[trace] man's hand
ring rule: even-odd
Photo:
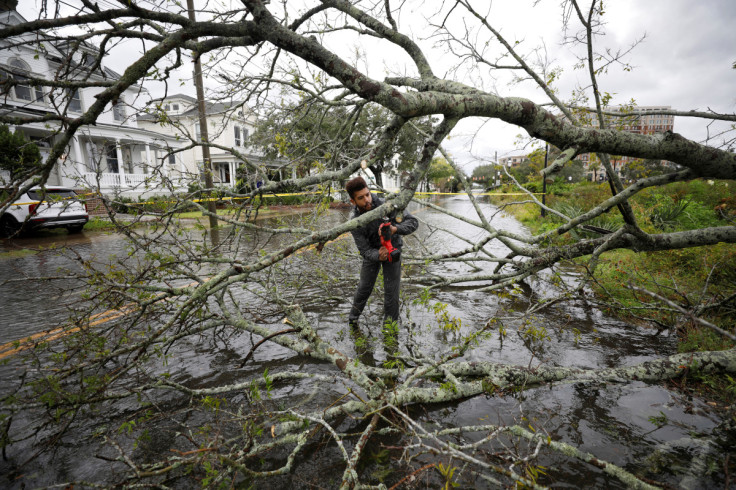
[[[386,261],[388,258],[388,252],[387,248],[383,247],[380,247],[379,250],[379,260],[382,261]]]
[[[396,226],[392,225],[390,225],[391,235],[396,234],[398,229],[397,228]]]

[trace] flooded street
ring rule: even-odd
[[[0,240],[0,278],[11,281],[0,286],[2,305],[0,316],[0,345],[58,326],[68,318],[68,307],[78,303],[82,283],[67,277],[81,270],[75,259],[76,254],[85,258],[97,258],[101,262],[107,262],[111,256],[123,256],[127,254],[125,241],[115,234],[100,232],[78,234],[48,234],[9,240]],[[28,281],[29,278],[49,278],[44,281]]]
[[[417,419],[438,429],[479,424],[520,424],[548,434],[554,440],[567,442],[634,473],[645,474],[663,483],[690,488],[709,488],[720,482],[717,472],[707,472],[707,461],[717,449],[705,440],[721,422],[703,401],[681,399],[682,395],[661,386],[637,382],[619,384],[588,382],[536,387],[517,392],[474,397],[455,404],[436,405],[417,411]],[[533,293],[537,298],[555,293],[545,277],[529,282],[525,295],[477,291],[464,286],[433,289],[432,303],[446,304],[448,316],[461,320],[461,334],[475,333],[495,317],[500,324],[478,348],[469,350],[463,359],[536,367],[541,365],[586,368],[629,366],[674,353],[675,341],[668,333],[631,326],[602,314],[582,297],[524,317]],[[124,239],[115,234],[87,233],[77,236],[59,235],[0,242],[0,278],[14,280],[0,285],[0,343],[4,344],[65,323],[69,308],[81,305],[81,283],[65,277],[80,270],[76,257],[93,258],[100,265],[118,260],[135,260]],[[285,296],[300,304],[322,338],[347,355],[377,366],[389,357],[381,332],[382,292],[375,291],[363,315],[358,335],[347,328],[347,315],[360,267],[351,236],[342,237],[327,245],[322,253],[311,250],[294,254],[284,275],[295,283],[283,286]],[[421,221],[419,230],[405,240],[402,314],[404,323],[399,332],[399,349],[405,353],[413,345],[429,356],[458,344],[458,334],[440,330],[435,312],[416,302],[424,287],[412,280],[429,273],[440,275],[471,273],[472,267],[466,264],[431,264],[425,272],[422,260],[411,260],[425,250],[431,253],[464,249],[468,244],[437,228],[447,228],[471,241],[478,233],[474,228],[423,206],[413,205],[412,211]],[[167,368],[172,380],[195,389],[261,378],[264,370],[334,374],[334,366],[318,363],[269,341],[258,348],[245,366],[241,362],[257,339],[245,334],[222,339],[207,337],[198,342],[186,340],[167,353]],[[103,472],[120,468],[108,449],[100,449],[100,434],[128,419],[138,408],[122,404],[116,412],[93,418],[59,449],[41,454],[22,474],[33,488],[73,480],[106,481]],[[605,475],[600,469],[555,453],[539,456],[552,484],[580,487],[623,487],[622,483]],[[273,404],[308,409],[329,406],[348,392],[342,384],[320,385],[318,392],[310,380],[275,386],[271,394]],[[311,488],[314,480],[331,489],[344,470],[336,461],[336,449],[327,447],[316,453],[312,461],[301,461],[296,472],[273,482],[284,487]],[[197,426],[197,413],[184,411],[175,418],[155,421],[148,443],[134,451],[142,457],[168,453],[174,445],[175,434],[184,425]],[[10,462],[0,463],[2,473],[32,456],[33,448],[26,442],[9,448]],[[11,355],[8,363],[0,368],[2,393],[6,393],[21,371]],[[446,198],[442,204],[451,211],[472,218],[474,211],[468,198]],[[525,234],[517,221],[501,213],[493,215],[492,226]],[[233,253],[246,255],[264,244],[257,238],[248,243],[222,244]],[[233,301],[259,303],[253,292],[244,288],[234,294]],[[574,285],[578,273],[563,267],[556,271],[564,281]],[[172,393],[154,401],[175,407],[184,402]],[[272,251],[290,240],[277,235],[264,243]],[[345,212],[332,210],[323,226],[344,220]],[[230,396],[232,407],[247,402],[244,393]],[[318,268],[329,271],[321,281],[309,274]],[[264,312],[264,322],[277,325],[282,318],[271,318]],[[490,218],[495,208],[486,202],[482,206]],[[502,254],[503,246],[489,245],[486,249]],[[0,486],[19,487],[20,483],[6,480]],[[49,278],[43,281],[14,281],[23,278]],[[376,473],[387,464],[374,463]],[[278,218],[281,224],[297,216]],[[418,461],[433,461],[428,454]],[[386,447],[395,443],[387,436]]]

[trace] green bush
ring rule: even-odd
[[[111,202],[111,207],[116,213],[129,214],[138,214],[138,209],[129,205],[135,201],[131,198],[124,197],[120,197]]]
[[[0,169],[8,171],[12,180],[23,180],[29,176],[32,171],[40,167],[42,163],[42,159],[40,151],[37,145],[27,140],[23,134],[19,130],[12,134],[8,126],[0,125]]]
[[[562,181],[555,180],[552,184],[547,184],[547,195],[563,196],[567,196],[570,191],[570,189],[574,186]]]
[[[675,201],[667,196],[658,195],[654,205],[650,208],[649,217],[652,224],[657,228],[662,230],[673,228],[679,224],[678,220],[692,202],[686,198]]]
[[[543,187],[542,181],[530,181],[523,184],[526,189],[533,193],[541,193],[542,191],[542,185]]]
[[[612,233],[622,226],[623,221],[619,214],[605,213],[585,223],[585,225],[593,226]],[[571,218],[578,216],[587,211],[579,206],[568,201],[563,201],[555,204],[553,208],[563,214]],[[576,239],[585,238],[595,238],[602,234],[595,231],[586,230],[579,227],[570,231],[571,236]],[[562,218],[556,217],[553,218],[558,224],[563,222]]]
[[[691,203],[677,222],[685,229],[692,229],[716,226],[722,226],[725,224],[720,218],[712,206],[711,207],[699,202]]]
[[[695,181],[673,183],[663,187],[646,189],[640,193],[631,201],[638,215],[644,217],[656,230],[687,230],[715,226],[722,226],[726,223],[715,208],[732,194],[732,190],[736,187],[732,182],[693,180]]]

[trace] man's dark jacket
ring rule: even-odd
[[[361,256],[366,260],[375,262],[379,262],[379,249],[381,246],[378,231],[379,227],[383,223],[382,218],[377,218],[351,232]],[[398,214],[399,218],[399,222],[397,222],[397,212],[393,211],[388,215],[392,225],[396,226],[397,232],[392,236],[391,241],[392,245],[396,248],[401,249],[403,242],[401,235],[407,235],[413,233],[418,227],[418,220],[405,210]],[[383,204],[384,200],[372,195],[372,210]],[[359,216],[363,214],[357,206],[354,206],[350,216],[351,219]]]

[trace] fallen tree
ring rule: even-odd
[[[469,359],[495,336],[503,340],[505,328],[496,319],[464,329],[437,308],[440,322],[433,329],[455,337],[442,349],[415,340],[424,325],[406,324],[406,331],[385,333],[386,362],[377,366],[361,360],[362,342],[355,340],[353,356],[318,329],[318,316],[308,309],[333,300],[337,310],[354,278],[334,273],[354,267],[355,257],[338,246],[323,248],[331,267],[311,261],[312,251],[373,219],[410,205],[435,156],[458,123],[469,117],[501,120],[563,150],[551,168],[559,168],[581,153],[597,153],[610,183],[610,197],[573,217],[544,204],[528,191],[528,200],[558,217],[563,223],[535,236],[499,228],[475,194],[466,194],[476,216],[463,215],[436,204],[419,202],[473,229],[474,234],[443,230],[466,244],[458,251],[417,253],[410,259],[427,269],[410,279],[434,290],[466,284],[489,294],[543,280],[563,261],[584,260],[593,278],[598,261],[610,250],[665,251],[736,242],[736,228],[731,221],[697,229],[654,232],[629,202],[644,189],[697,178],[736,179],[736,156],[727,149],[691,141],[675,133],[639,134],[609,128],[597,80],[600,68],[618,59],[595,51],[603,6],[566,2],[568,28],[578,22],[595,108],[561,100],[548,80],[467,1],[447,2],[430,24],[445,46],[474,67],[505,68],[479,55],[476,44],[444,22],[457,14],[501,47],[503,57],[516,60],[510,68],[535,82],[547,97],[543,102],[496,94],[487,88],[435,75],[430,55],[400,28],[395,16],[405,6],[325,0],[297,11],[256,0],[243,0],[240,10],[206,11],[193,21],[180,6],[124,2],[117,8],[84,1],[74,16],[49,8],[46,16],[0,29],[0,39],[10,48],[66,42],[99,45],[99,62],[114,42],[133,39],[145,47],[119,78],[99,82],[68,75],[79,62],[73,52],[56,79],[7,77],[4,85],[100,89],[94,102],[80,115],[64,110],[22,115],[5,110],[0,122],[20,126],[44,123],[56,129],[47,161],[11,184],[17,193],[47,179],[77,133],[93,123],[127,89],[155,77],[167,79],[187,51],[209,60],[208,72],[226,81],[222,101],[237,93],[252,105],[267,104],[283,84],[295,88],[309,101],[353,108],[367,104],[380,105],[393,118],[359,155],[330,170],[316,165],[305,176],[270,182],[249,193],[220,188],[221,195],[243,200],[230,214],[215,216],[227,229],[185,230],[178,226],[177,212],[193,208],[212,215],[198,200],[213,189],[176,194],[154,228],[142,230],[119,223],[129,242],[129,257],[101,264],[91,257],[76,256],[89,291],[67,327],[12,346],[26,356],[16,362],[20,379],[3,398],[3,448],[10,474],[21,475],[35,459],[51,454],[70,438],[89,436],[101,442],[99,456],[115,470],[96,481],[80,478],[63,484],[168,486],[195,477],[203,486],[246,483],[303,472],[314,449],[327,445],[340,463],[340,487],[387,486],[364,469],[369,452],[387,448],[386,438],[395,437],[399,469],[389,484],[409,484],[421,477],[446,486],[455,481],[536,487],[551,483],[538,460],[557,453],[587,463],[626,486],[648,487],[657,483],[546,434],[532,423],[478,424],[433,428],[419,407],[442,406],[485,395],[499,398],[541,387],[659,383],[698,374],[729,376],[736,371],[735,349],[670,355],[635,365],[586,369],[539,363],[532,329],[524,365]],[[385,204],[353,220],[322,226],[330,185],[338,186],[354,172],[389,159],[401,130],[428,116],[437,118],[431,128],[410,126],[425,139],[398,192],[388,194]],[[222,371],[246,365],[265,339],[283,349],[294,362],[306,359],[313,371],[281,369],[276,361],[257,376],[241,374],[248,379],[199,379],[174,361],[193,356],[200,344],[237,355]],[[332,32],[380,39],[412,61],[408,74],[377,80],[344,59]],[[316,192],[315,213],[297,224],[254,224],[265,195],[287,189]],[[675,162],[679,170],[625,186],[606,155],[611,154]],[[586,294],[588,277],[570,284],[552,280],[557,294],[516,313],[510,308],[496,317],[534,324],[534,314]],[[624,224],[610,233],[590,223],[605,213],[619,213]],[[340,396],[329,406],[309,407],[310,400],[335,384]],[[299,402],[272,392],[293,384],[314,393]],[[664,112],[733,123],[736,115],[683,111]],[[264,170],[236,148],[224,147],[248,169]],[[149,428],[166,440],[164,451],[138,451],[152,446]],[[596,238],[570,238],[575,230],[600,231]],[[727,314],[719,329],[732,339],[733,325]],[[184,135],[192,146],[219,145]],[[719,480],[728,479],[729,461],[717,460],[725,469]],[[584,123],[588,111],[598,120],[596,127]],[[162,182],[173,192],[178,190],[161,171]],[[460,181],[466,178],[446,151]],[[502,254],[490,248],[493,243],[504,245]]]

